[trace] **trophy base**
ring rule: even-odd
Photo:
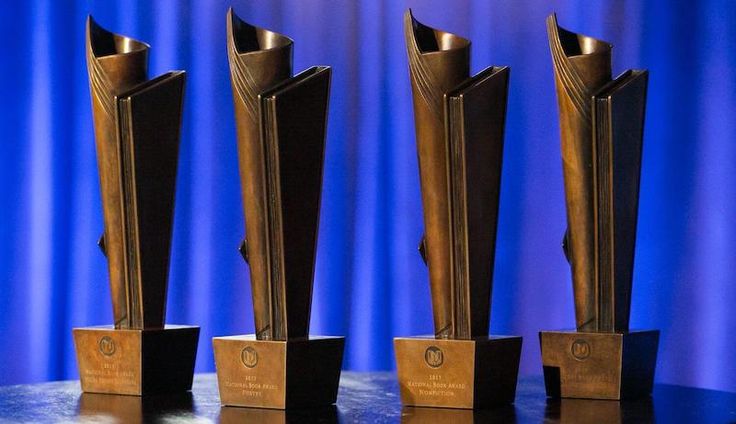
[[[394,342],[401,399],[404,405],[470,409],[481,409],[506,404],[513,403],[515,398],[522,340],[520,336],[491,336],[491,337],[462,340],[423,338],[395,338]]]
[[[191,390],[200,327],[190,326],[167,325],[162,329],[131,330],[127,329],[115,329],[111,326],[75,328],[73,332],[82,391],[92,393],[138,395],[185,392]]]
[[[341,337],[312,336],[308,338],[285,341],[257,340],[253,334],[213,338],[213,344],[220,397],[222,405],[278,409],[326,406],[336,403],[345,339]]]
[[[659,330],[649,330],[624,333],[596,333],[549,331],[540,333],[540,340],[546,392],[549,397],[600,399],[617,400],[651,395],[653,383],[659,336]]]

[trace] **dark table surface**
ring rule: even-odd
[[[721,423],[736,422],[736,394],[670,385],[656,385],[651,398],[630,402],[575,400],[546,400],[541,377],[520,378],[515,405],[488,411],[472,411],[429,408],[401,408],[395,375],[391,373],[365,373],[343,372],[337,406],[318,410],[287,411],[223,407],[219,403],[215,374],[196,374],[192,392],[182,396],[170,397],[149,397],[119,396],[81,393],[79,381],[69,381],[0,387],[0,422],[82,422],[101,423],[118,422],[125,423],[148,422],[220,423],[251,422],[280,423],[292,422],[389,423],[448,423],[452,424],[498,422],[538,423],[542,422],[607,423],[632,422]]]

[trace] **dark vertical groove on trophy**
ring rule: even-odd
[[[271,320],[271,326],[274,340],[285,340],[288,334],[287,327],[286,307],[284,298],[285,284],[283,261],[283,241],[281,224],[282,220],[281,213],[278,149],[278,137],[276,125],[276,110],[274,100],[265,98],[262,105],[264,124],[264,134],[263,141],[266,154],[265,166],[268,183],[265,188],[268,197],[267,210],[267,219],[269,231],[269,253],[268,257],[270,282],[269,287],[269,292],[271,300],[270,312]]]
[[[449,172],[448,195],[452,203],[450,218],[450,235],[453,242],[453,251],[450,258],[450,265],[453,273],[452,286],[452,300],[453,322],[455,323],[454,338],[459,339],[470,339],[470,321],[468,280],[467,246],[466,209],[465,195],[467,191],[465,180],[465,157],[463,131],[463,120],[462,101],[454,97],[447,99],[446,125],[449,129],[447,136],[448,168]]]
[[[590,37],[570,32],[558,26],[555,14],[547,17],[547,27],[555,74],[555,82],[559,108],[561,142],[568,228],[566,237],[573,282],[576,317],[576,326],[579,331],[595,331],[598,327],[598,304],[600,297],[596,283],[595,270],[595,244],[594,235],[596,224],[594,216],[593,167],[593,145],[595,138],[592,132],[592,95],[611,80],[610,61],[610,45]]]
[[[613,188],[612,175],[613,168],[611,146],[607,141],[611,138],[610,117],[610,111],[607,107],[608,102],[604,99],[598,99],[594,108],[596,112],[595,116],[594,131],[595,141],[593,145],[594,157],[594,166],[596,170],[594,174],[594,187],[597,187],[595,201],[598,231],[595,231],[596,244],[595,259],[598,295],[598,321],[597,332],[614,332],[614,278],[611,258],[614,250],[613,228],[612,193]]]
[[[137,255],[138,250],[137,215],[135,192],[135,171],[133,153],[133,131],[129,106],[129,99],[120,99],[118,104],[119,136],[118,144],[121,161],[121,191],[123,195],[122,212],[124,219],[122,223],[125,235],[123,240],[124,262],[126,270],[126,291],[128,299],[128,315],[130,328],[142,328],[143,324],[140,298],[141,294],[139,273],[140,265]]]

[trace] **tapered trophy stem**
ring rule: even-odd
[[[267,198],[266,193],[267,177],[263,158],[265,154],[259,131],[259,93],[290,77],[292,73],[292,55],[293,41],[286,36],[250,25],[239,19],[230,8],[227,18],[227,44],[235,112],[241,186],[247,238],[243,245],[243,253],[249,265],[256,335],[258,339],[269,340],[274,339],[274,329],[271,296],[268,254],[269,244],[267,230]]]
[[[611,80],[611,45],[587,36],[570,32],[558,26],[555,14],[547,18],[547,26],[554,67],[556,88],[559,108],[563,168],[568,226],[563,244],[572,271],[576,321],[578,331],[597,331],[597,294],[595,285],[594,212],[593,172],[592,95]]]
[[[421,185],[425,230],[422,246],[429,270],[435,333],[436,338],[454,338],[450,258],[451,238],[449,223],[449,209],[443,100],[446,93],[469,77],[470,41],[456,35],[431,28],[420,23],[407,10],[404,20],[404,30],[408,55],[413,97],[415,126]]]

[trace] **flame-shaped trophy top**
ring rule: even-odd
[[[251,25],[240,19],[230,7],[227,16],[228,53],[231,70],[232,84],[240,100],[245,104],[247,112],[256,127],[258,117],[257,113],[258,95],[266,89],[291,76],[292,70],[293,40],[282,34]]]
[[[410,9],[405,15],[404,28],[412,80],[426,106],[438,120],[442,121],[443,106],[442,101],[444,94],[469,77],[470,41],[460,36],[424,25],[414,18]]]
[[[555,71],[558,79],[558,90],[563,89],[566,95],[586,125],[590,125],[591,115],[591,97],[599,89],[611,80],[611,51],[612,47],[609,43],[585,35],[574,33],[563,28],[558,25],[556,15],[552,14],[547,20],[547,27]]]
[[[147,80],[148,60],[149,45],[135,39],[110,32],[99,26],[90,15],[87,20],[86,45],[89,77],[93,94],[97,96],[105,113],[113,117],[113,99],[115,95]]]

